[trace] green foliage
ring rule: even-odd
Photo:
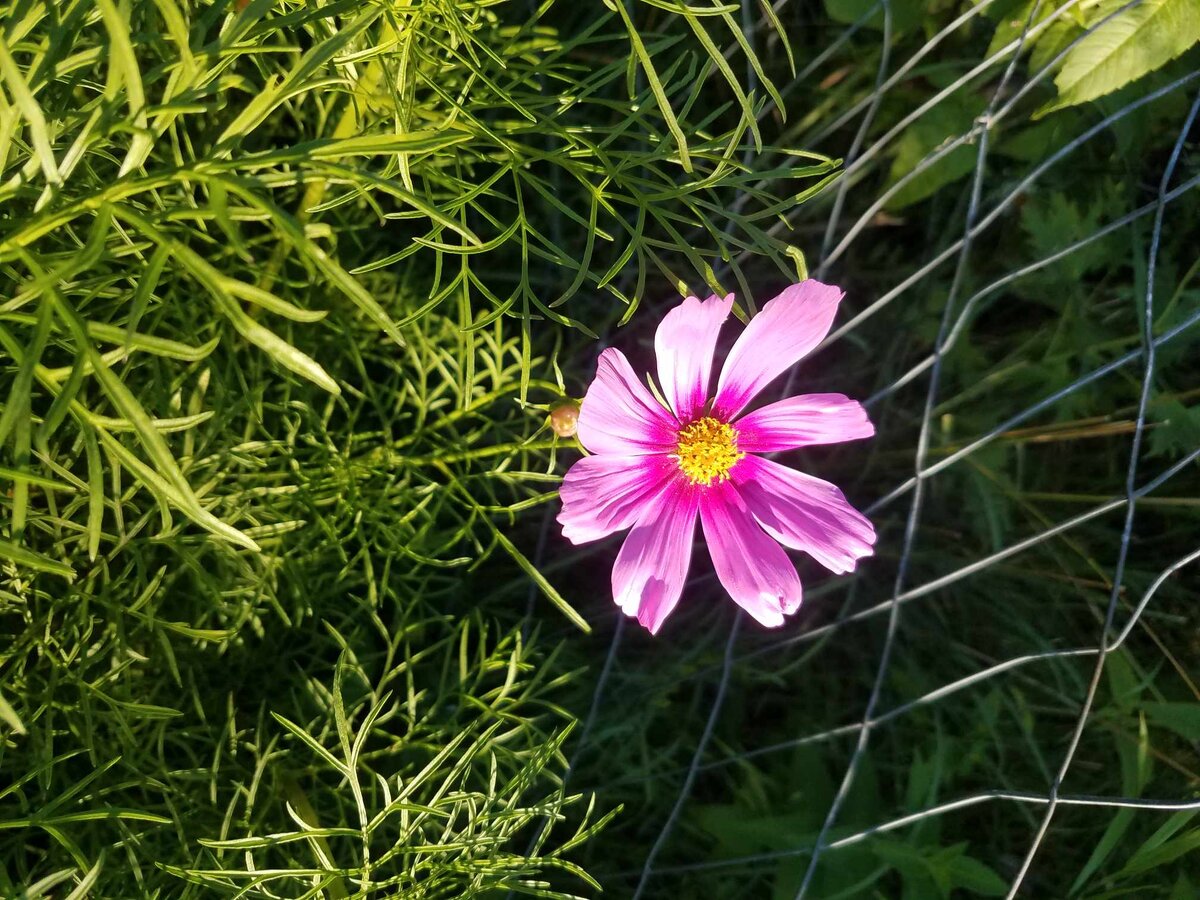
[[[8,110],[9,138],[28,138],[28,157],[14,143],[1,196],[12,216],[0,249],[12,289],[0,341],[20,366],[5,410],[17,420],[25,409],[41,420],[36,435],[2,428],[18,457],[56,459],[78,445],[89,447],[93,472],[116,470],[150,496],[168,523],[177,512],[218,537],[251,550],[258,547],[228,512],[213,507],[226,494],[220,478],[205,486],[203,499],[167,434],[187,433],[208,410],[173,417],[143,393],[138,380],[176,378],[175,391],[191,386],[205,359],[231,345],[252,345],[274,363],[336,396],[344,385],[307,348],[326,317],[339,327],[375,329],[401,353],[404,327],[452,309],[460,410],[470,405],[474,369],[495,352],[482,335],[493,328],[502,347],[510,332],[520,334],[519,400],[530,392],[533,322],[547,321],[588,331],[632,312],[652,268],[678,285],[714,280],[712,263],[750,250],[767,254],[785,271],[793,270],[787,245],[761,226],[785,202],[757,187],[753,206],[732,213],[724,199],[745,179],[735,148],[756,125],[749,97],[728,130],[714,127],[720,108],[689,124],[691,175],[677,185],[671,175],[684,158],[651,139],[660,121],[636,96],[614,101],[625,71],[615,64],[593,72],[577,91],[556,91],[583,75],[579,60],[618,40],[613,17],[600,17],[567,40],[538,16],[521,27],[508,26],[488,4],[368,5],[354,11],[297,5],[280,15],[257,3],[236,14],[193,16],[173,4],[77,4],[25,7],[12,48],[0,48],[0,70],[16,105]],[[94,559],[111,542],[112,491],[81,505],[49,557]],[[701,57],[674,52],[665,75],[673,93],[703,88]],[[771,172],[773,179],[821,179],[834,170],[820,157]],[[96,90],[72,89],[64,71],[66,62],[95,69]],[[34,534],[43,527],[25,494],[13,513]],[[545,266],[571,273],[561,288],[548,290]],[[614,300],[574,312],[583,290]],[[622,270],[637,272],[632,293],[616,283]],[[679,40],[654,38],[663,53]],[[52,148],[47,122],[57,123]]]
[[[889,178],[897,189],[888,202],[889,209],[898,210],[927,198],[945,185],[959,180],[974,170],[976,159],[976,149],[968,145],[957,147],[920,172],[916,169],[928,156],[942,148],[948,136],[967,131],[982,109],[978,98],[955,95],[912,124],[897,141]]]
[[[1140,78],[1143,89],[1155,85],[1154,79],[1145,77],[1164,68],[1200,40],[1200,10],[1194,3],[1156,0],[1129,5],[1128,0],[1091,4],[1037,2],[1033,0],[998,0],[978,8],[991,37],[979,65],[1002,65],[1017,50],[1026,55],[1029,75],[1055,75],[1056,97],[1045,100],[1031,112],[1010,118],[990,136],[994,154],[1038,163],[1079,135],[1085,124],[1066,109],[1133,89]],[[988,103],[979,85],[954,86],[962,67],[929,67],[923,74],[936,92],[909,89],[897,95],[906,102],[899,109],[906,113],[921,107],[923,114],[911,119],[892,147],[891,188],[886,195],[886,207],[896,212],[926,198],[945,185],[964,179],[974,168],[976,147],[962,140]],[[1175,74],[1188,71],[1188,57],[1176,64]],[[1057,114],[1039,122],[1051,111]],[[1056,202],[1052,194],[1045,202]]]
[[[1121,498],[1140,389],[1140,356],[1015,425],[1006,420],[1141,346],[1151,201],[1190,101],[1180,90],[1129,108],[1192,70],[1190,7],[1149,0],[1070,46],[1117,6],[1107,3],[892,3],[888,70],[876,94],[884,16],[858,0],[811,6],[653,1],[595,4],[383,0],[367,3],[27,0],[4,9],[0,33],[0,896],[403,897],[627,895],[679,794],[723,671],[731,610],[703,563],[660,639],[629,626],[609,667],[611,543],[572,549],[553,534],[554,488],[575,451],[547,428],[547,409],[586,384],[598,335],[640,356],[675,291],[737,290],[741,315],[803,271],[831,220],[839,158],[856,145],[825,277],[848,288],[837,339],[797,371],[796,388],[875,397],[876,440],[792,459],[867,506],[912,479],[933,344],[945,304],[954,303],[929,432],[922,509],[893,656],[866,751],[815,873],[809,897],[1003,896],[1043,809],[985,791],[1046,793],[1087,687],[1096,648],[1120,543],[1120,505],[1056,532],[1048,529]],[[646,896],[794,897],[857,740],[878,663],[910,494],[875,511],[880,551],[853,579],[832,579],[803,562],[807,608],[784,632],[744,633],[736,645],[723,709]],[[1197,793],[1194,611],[1183,572],[1165,580],[1124,645],[1112,652],[1065,791],[1106,797],[1187,799]],[[1061,807],[1025,887],[1039,897],[1192,896],[1195,813]],[[1195,548],[1198,485],[1194,463],[1139,503],[1116,616],[1119,628],[1164,568]],[[1159,346],[1138,484],[1194,451],[1197,327]],[[1195,195],[1173,199],[1157,260],[1153,333],[1164,336],[1196,314]],[[952,261],[920,271],[963,235],[984,112],[996,97],[979,207],[988,218],[958,279]],[[1123,118],[1073,147],[1104,114]],[[1196,176],[1188,150],[1172,185]],[[1068,156],[1026,183],[1054,152]]]
[[[965,853],[968,845],[964,842],[940,849],[925,847],[915,849],[903,843],[882,840],[874,843],[873,850],[882,862],[895,867],[904,882],[904,898],[933,897],[949,898],[956,891],[965,891],[970,896],[1005,896],[1009,885],[994,870]]]
[[[603,826],[608,817],[586,822],[555,849],[527,856],[501,851],[531,823],[555,819],[576,797],[527,798],[557,760],[570,728],[542,736],[536,719],[525,718],[539,689],[519,636],[509,635],[494,644],[486,629],[461,628],[435,644],[427,644],[429,623],[418,623],[386,649],[388,657],[406,660],[371,683],[369,672],[344,655],[334,668],[332,684],[312,683],[312,698],[321,711],[301,725],[272,710],[272,722],[260,721],[253,744],[290,750],[302,771],[315,767],[318,776],[305,785],[285,774],[276,792],[283,810],[265,810],[248,835],[200,837],[201,857],[189,866],[170,866],[167,870],[192,883],[233,895],[250,887],[276,895],[297,895],[318,890],[334,897],[369,896],[379,891],[448,896],[484,896],[501,889],[554,897],[571,896],[537,884],[557,869],[597,888],[595,882],[562,854]],[[436,650],[458,655],[458,667],[447,666]],[[447,725],[460,725],[461,729],[447,740]]]
[[[1054,111],[1100,99],[1165,66],[1200,42],[1200,10],[1188,0],[1145,0],[1133,4],[1125,0],[1104,0],[1092,3],[1040,3],[1035,0],[997,0],[986,7],[985,14],[997,22],[987,55],[997,54],[1022,36],[1028,26],[1025,40],[1030,50],[1029,63],[1032,71],[1052,67],[1058,96],[1046,102],[1034,114],[1034,119]]]
[[[1055,78],[1059,98],[1042,109],[1042,113],[1086,102],[1102,97],[1159,68],[1184,53],[1200,41],[1200,7],[1190,0],[1149,0],[1131,5],[1112,0],[1094,5],[1088,23],[1099,23],[1107,17],[1113,16],[1073,46],[1063,59]]]
[[[570,677],[522,619],[531,577],[555,623],[588,628],[516,524],[519,514],[553,499],[560,446],[546,425],[547,404],[580,387],[581,367],[562,365],[593,335],[630,318],[644,295],[735,286],[751,311],[747,264],[795,277],[801,254],[771,228],[779,215],[835,177],[836,161],[789,148],[770,172],[746,167],[743,147],[763,144],[759,113],[774,88],[763,71],[761,93],[744,90],[715,40],[742,30],[731,10],[648,5],[632,18],[599,5],[390,0],[368,3],[29,0],[0,12],[0,621],[0,894],[110,897],[267,896],[574,896],[595,886],[575,860],[615,807],[567,793],[561,779],[573,715],[561,706]]]
[[[869,28],[884,29],[884,12],[881,4],[873,0],[824,0],[824,7],[830,18],[837,22],[851,24],[863,21]],[[929,5],[925,0],[897,0],[893,3],[889,0],[890,28],[895,35],[910,30],[921,23]]]

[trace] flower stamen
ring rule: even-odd
[[[704,417],[685,426],[679,431],[676,458],[682,471],[691,483],[707,486],[727,480],[732,467],[747,454],[737,450],[737,432],[734,427],[713,417]]]

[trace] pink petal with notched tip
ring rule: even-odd
[[[652,633],[657,632],[680,598],[690,564],[699,493],[694,487],[678,479],[660,493],[644,511],[642,516],[626,538],[613,567],[612,580],[614,599],[626,614],[633,616]]]
[[[829,331],[843,293],[840,289],[811,279],[788,288],[766,304],[750,322],[735,343],[723,367],[717,386],[714,415],[729,422],[768,384],[815,348]]]
[[[730,294],[723,299],[713,296],[704,301],[690,296],[665,315],[657,330],[655,342],[659,380],[664,396],[681,422],[687,422],[703,409],[708,399],[708,390],[714,352],[721,327],[732,308],[735,296]]]
[[[613,347],[600,353],[596,375],[582,402],[577,425],[579,441],[593,454],[639,455],[674,452],[678,425],[675,419],[637,378],[624,354]]]
[[[760,408],[737,420],[735,424],[738,434],[738,449],[744,452],[759,453],[788,450],[809,445],[827,444],[869,437],[874,434],[874,428],[861,404],[841,394],[812,394],[792,397]]]
[[[667,456],[623,456],[601,455],[585,457],[575,462],[565,475],[560,490],[562,509],[557,518],[564,536],[573,543],[580,544],[600,539],[610,534],[633,526],[670,480],[678,475],[678,465]]]
[[[782,625],[786,616],[800,607],[802,596],[800,580],[794,565],[783,550],[755,521],[734,484],[729,481],[707,487],[700,504],[700,515],[704,533],[718,578],[733,600],[761,624],[770,627]]]
[[[871,555],[876,535],[871,522],[850,504],[835,485],[756,456],[747,456],[733,468],[731,478],[757,522],[774,538],[789,548],[806,551],[828,569],[836,573],[852,572],[858,559]]]

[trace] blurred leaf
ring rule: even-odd
[[[898,872],[902,878],[904,900],[917,900],[921,898],[946,897],[948,885],[938,882],[930,865],[926,850],[931,848],[911,846],[905,843],[888,839],[876,839],[869,844],[876,857]]]
[[[1176,881],[1170,894],[1167,900],[1194,900],[1198,893],[1196,888],[1191,882],[1186,874],[1181,874]]]
[[[1198,810],[1185,810],[1173,814],[1131,855],[1125,866],[1115,877],[1120,878],[1153,868],[1162,861],[1161,852],[1163,847],[1169,844],[1172,838],[1197,815]],[[1196,835],[1200,830],[1194,830],[1191,834]]]
[[[1163,402],[1156,404],[1152,413],[1153,425],[1148,437],[1149,455],[1161,457],[1178,457],[1193,450],[1200,445],[1200,405],[1188,407],[1174,398],[1168,398]]]
[[[1088,207],[1083,207],[1061,192],[1042,193],[1030,198],[1021,208],[1021,226],[1028,238],[1033,258],[1047,257],[1069,245],[1086,237],[1101,227],[1108,212],[1105,195],[1115,189],[1103,180],[1096,184]],[[1112,262],[1112,246],[1110,241],[1102,239],[1087,244],[1064,258],[1061,264],[1042,276],[1043,280],[1078,287],[1085,275]]]
[[[953,887],[965,890],[977,896],[1005,896],[1009,889],[1009,883],[991,868],[982,862],[965,854],[952,856],[946,865],[947,880]]]
[[[1145,872],[1174,861],[1180,858],[1200,851],[1200,829],[1194,829],[1172,839],[1164,842],[1149,850],[1144,846],[1134,855],[1117,876],[1124,877]]]
[[[1148,733],[1144,716],[1138,715],[1139,731],[1137,744],[1133,746],[1122,731],[1114,730],[1113,738],[1121,766],[1121,795],[1131,797],[1140,796],[1151,772],[1151,757],[1149,753]],[[1076,896],[1096,871],[1102,866],[1117,847],[1135,820],[1135,809],[1124,808],[1116,810],[1089,857],[1074,880],[1068,892],[1069,896]],[[1142,690],[1127,659],[1127,651],[1123,648],[1108,657],[1104,672],[1109,679],[1117,708],[1129,711]]]
[[[916,810],[931,804],[936,796],[937,778],[940,768],[940,760],[936,757],[926,760],[918,746],[914,751],[905,792],[905,807],[910,810]]]
[[[882,30],[884,26],[883,4],[876,0],[824,0],[825,10],[834,21],[852,25],[872,13],[866,20],[867,27]],[[912,30],[924,21],[926,14],[926,0],[889,0],[889,7],[891,18],[891,29],[893,38]]]
[[[771,851],[790,849],[810,844],[817,837],[810,818],[802,813],[763,815],[736,804],[702,805],[696,812],[696,823],[716,840],[715,855],[719,857],[736,857]]]
[[[1111,698],[1114,705],[1118,710],[1129,713],[1135,709],[1139,698],[1144,690],[1144,685],[1140,682],[1129,661],[1126,649],[1121,648],[1107,657],[1104,668],[1104,674],[1109,684]]]
[[[1169,729],[1191,743],[1200,743],[1200,703],[1190,702],[1146,702],[1142,706],[1149,720],[1155,725]]]
[[[1114,813],[1105,830],[1070,887],[1068,896],[1074,897],[1084,888],[1091,877],[1104,863],[1121,842],[1130,826],[1135,821],[1135,811],[1131,809],[1119,809]]]
[[[895,143],[895,155],[888,176],[889,188],[923,165],[923,161],[949,142],[970,130],[983,105],[979,99],[959,92],[950,96],[927,112],[909,127]],[[970,142],[966,142],[930,164],[908,180],[887,202],[887,209],[900,210],[928,197],[943,187],[964,177],[974,169],[979,149]]]
[[[1035,32],[1036,27],[1055,13],[1059,7],[1054,3],[1035,0],[999,0],[990,4],[984,14],[988,18],[994,20],[997,24],[985,56],[990,58],[1026,33],[1027,27],[1032,35],[1026,34],[1025,51],[1031,45],[1036,45],[1042,36],[1042,32]],[[1031,63],[1030,68],[1036,71],[1036,67]],[[1067,24],[1072,21],[1068,17]]]
[[[1084,129],[1084,121],[1079,111],[1063,111],[1054,117],[1013,127],[1000,133],[996,138],[995,151],[999,156],[1036,164],[1051,154],[1062,149]]]

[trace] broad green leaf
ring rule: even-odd
[[[1067,55],[1055,80],[1059,97],[1039,110],[1037,115],[1100,98],[1159,68],[1179,56],[1200,41],[1200,4],[1194,0],[1145,0],[1120,13],[1079,42]],[[1097,14],[1108,14],[1121,5],[1109,2]]]
[[[966,855],[952,857],[946,866],[947,875],[954,885],[978,896],[1006,896],[1010,884],[994,870],[979,860]]]
[[[954,95],[936,106],[909,127],[896,143],[896,152],[889,174],[889,188],[916,171],[932,155],[949,142],[970,130],[984,103],[979,97]],[[898,210],[928,197],[944,186],[953,183],[973,171],[978,154],[978,148],[968,141],[937,159],[907,180],[886,203],[888,210]]]
[[[996,29],[984,55],[988,58],[992,57],[1015,40],[1019,40],[1024,33],[1026,45],[1033,44],[1040,33],[1033,31],[1037,26],[1055,13],[1057,5],[1036,0],[994,0],[985,10],[982,15],[997,22]],[[1037,71],[1031,62],[1031,70]]]
[[[1186,875],[1181,874],[1175,884],[1167,900],[1193,900],[1197,895],[1197,889],[1190,881]]]

